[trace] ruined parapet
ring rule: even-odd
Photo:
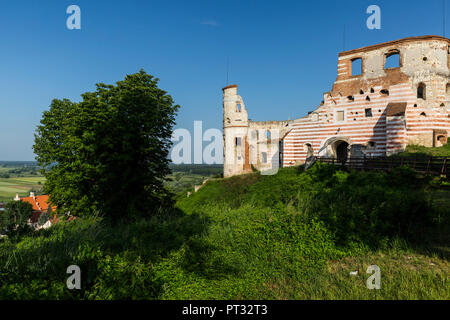
[[[289,120],[290,121],[260,121],[256,122],[252,121],[249,122],[249,133],[248,131],[249,139],[249,153],[250,151],[249,159],[254,168],[258,170],[264,170],[281,167],[282,165],[282,158],[283,146],[282,141],[285,135],[292,129],[291,125],[293,121]]]

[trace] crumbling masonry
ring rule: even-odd
[[[383,156],[403,151],[408,144],[416,144],[431,147],[446,144],[450,125],[450,39],[437,36],[423,36],[407,38],[339,53],[337,78],[329,92],[324,93],[322,102],[318,108],[304,117],[295,120],[256,122],[250,120],[243,99],[237,94],[237,85],[231,85],[223,88],[224,171],[224,177],[251,172],[253,168],[262,171],[275,167],[291,166],[301,164],[311,155],[337,158],[343,160],[349,157],[376,156]]]

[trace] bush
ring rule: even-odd
[[[12,201],[7,203],[5,207],[5,211],[0,215],[0,231],[11,233],[18,233],[25,232],[29,229],[28,225],[28,221],[31,216],[33,211],[31,204],[27,202],[17,201]]]

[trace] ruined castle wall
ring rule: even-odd
[[[338,76],[330,92],[324,94],[324,104],[307,117],[295,120],[292,131],[284,138],[284,166],[304,162],[307,155],[307,145],[311,145],[316,156],[330,156],[330,150],[325,143],[333,138],[341,138],[351,145],[361,145],[366,155],[373,156],[387,155],[404,150],[408,143],[415,143],[428,146],[434,146],[439,132],[450,132],[449,103],[450,97],[449,74],[448,39],[436,37],[440,39],[417,39],[393,42],[340,53],[338,64]],[[386,113],[389,103],[406,103],[404,115],[387,118]],[[395,53],[399,55],[400,67],[385,69],[386,58]],[[362,59],[362,74],[353,75],[352,61],[356,59]],[[420,84],[425,85],[425,99],[417,98],[417,89]],[[338,119],[338,111],[343,115],[343,119]],[[366,114],[366,109],[370,110],[371,117]]]
[[[322,104],[315,110],[304,117],[291,121],[274,121],[256,122],[250,121],[243,100],[237,93],[237,85],[224,87],[224,175],[228,176],[250,172],[253,166],[260,170],[268,169],[281,162],[282,166],[291,166],[304,162],[309,155],[336,157],[339,145],[348,146],[348,151],[339,148],[339,152],[346,152],[350,156],[383,156],[402,151],[409,144],[417,144],[427,146],[439,146],[446,143],[450,130],[450,39],[434,36],[425,36],[398,40],[339,53],[336,80],[329,92],[324,93]],[[387,67],[386,61],[398,56],[399,66]],[[361,60],[361,70],[352,70],[355,60]],[[271,132],[269,140],[266,135],[266,130]],[[236,138],[240,141],[238,146]]]

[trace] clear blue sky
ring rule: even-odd
[[[0,160],[35,160],[32,150],[35,128],[53,98],[68,98],[77,102],[83,92],[94,90],[97,82],[113,83],[141,68],[160,79],[160,87],[169,92],[181,107],[176,126],[192,130],[194,120],[202,120],[204,129],[222,127],[221,90],[226,84],[226,62],[229,55],[229,84],[238,84],[252,120],[278,120],[301,117],[321,103],[323,92],[328,91],[336,77],[337,54],[343,49],[343,26],[346,25],[346,50],[405,37],[443,33],[442,12],[442,0],[367,1],[363,0],[319,1],[251,1],[247,0],[205,1],[137,1],[72,0],[10,1],[3,0],[0,4],[0,32],[1,36],[0,63]],[[75,3],[81,8],[82,30],[68,30],[66,26],[66,7]],[[381,30],[369,30],[366,26],[366,8],[373,3],[381,7]]]

